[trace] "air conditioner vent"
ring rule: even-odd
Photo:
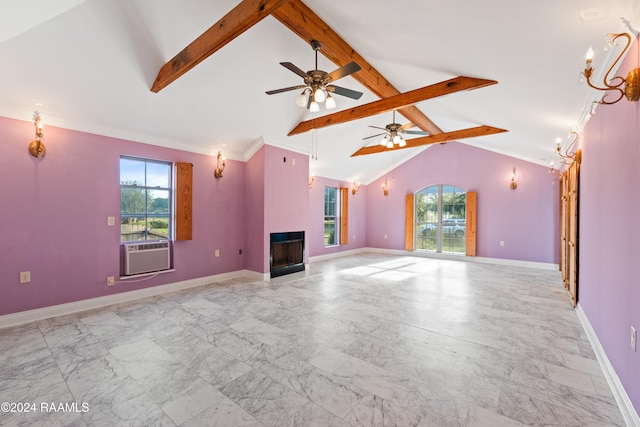
[[[166,270],[170,268],[170,245],[168,241],[160,241],[158,242],[144,242],[128,243],[124,244],[125,256],[125,275],[133,275]]]

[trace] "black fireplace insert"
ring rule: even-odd
[[[277,277],[288,274],[305,270],[304,259],[304,248],[305,244],[304,237],[304,231],[298,231],[294,232],[270,233],[270,277]]]

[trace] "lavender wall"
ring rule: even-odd
[[[247,215],[247,243],[248,253],[246,269],[261,273],[268,273],[270,269],[269,261],[270,249],[270,233],[292,231],[305,231],[305,236],[309,235],[308,193],[309,157],[305,155],[269,145],[263,145],[251,158],[247,163],[247,191],[246,195]]]
[[[366,240],[366,202],[367,186],[362,185],[357,195],[352,195],[351,190],[353,184],[321,177],[316,177],[312,188],[308,190],[309,196],[309,202],[308,206],[310,222],[309,247],[310,256],[317,256],[361,248],[365,246]],[[349,231],[348,244],[344,245],[327,247],[324,246],[324,188],[327,186],[349,188],[348,213],[348,227]]]
[[[446,144],[433,146],[369,185],[367,193],[366,246],[379,248],[404,249],[404,238],[405,196],[429,185],[440,184],[449,184],[478,194],[477,243],[477,256],[485,257],[551,263],[558,263],[558,183],[554,182],[548,172],[548,168],[460,143],[451,142]],[[510,190],[509,185],[512,169],[516,166],[518,190]],[[384,197],[381,187],[386,177],[390,189],[389,195]],[[502,248],[499,244],[500,240],[506,242]]]
[[[237,270],[244,268],[244,257],[237,254],[239,245],[245,242],[244,211],[245,163],[228,161],[223,180],[213,178],[216,158],[47,126],[45,130],[46,157],[38,160],[28,154],[27,146],[33,135],[33,123],[0,117],[0,138],[3,142],[0,158],[0,262],[0,315],[32,309]],[[175,162],[189,162],[193,164],[193,240],[176,242],[174,254],[175,272],[161,274],[147,281],[106,286],[106,277],[119,275],[119,227],[107,227],[107,216],[114,216],[119,224],[119,155],[137,156]],[[20,271],[31,271],[31,284],[19,284]],[[220,257],[214,258],[214,249],[220,249]]]
[[[265,207],[265,186],[264,182],[265,174],[265,154],[266,146],[262,146],[248,161],[246,165],[246,192],[245,196],[246,204],[246,220],[245,227],[247,231],[246,249],[246,269],[257,272],[264,272],[264,249],[265,221],[264,217]]]
[[[640,281],[634,267],[640,256],[640,229],[634,225],[640,208],[638,193],[640,185],[640,169],[637,164],[640,157],[640,105],[623,100],[614,105],[600,105],[585,127],[580,141],[583,157],[580,174],[579,275],[578,293],[579,303],[583,309],[636,410],[640,413],[640,346],[635,353],[630,347],[630,326],[640,331]],[[638,66],[637,40],[617,74],[625,77],[630,69]]]
[[[305,236],[309,235],[308,189],[309,159],[307,155],[272,146],[265,145],[265,212],[264,219],[265,223],[264,258],[264,272],[269,272],[270,232],[305,231]],[[308,250],[306,250],[306,258],[305,263],[308,259]]]

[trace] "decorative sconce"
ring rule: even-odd
[[[605,99],[608,93],[604,95],[602,99],[599,103],[611,105],[621,100],[624,95],[627,99],[634,102],[640,100],[640,68],[632,69],[625,78],[618,76],[609,79],[609,75],[618,62],[623,56],[628,49],[631,43],[631,36],[627,33],[621,33],[619,34],[608,34],[613,39],[609,42],[613,45],[618,38],[623,37],[626,39],[626,45],[622,51],[618,56],[605,75],[603,81],[604,87],[600,87],[596,86],[591,82],[591,78],[594,68],[592,68],[592,62],[594,54],[593,50],[590,46],[586,54],[586,62],[585,69],[583,73],[588,85],[593,88],[598,90],[607,91],[613,90],[619,92],[619,97],[613,101],[606,101]],[[612,83],[617,80],[617,84]],[[620,88],[624,85],[624,89]]]
[[[384,196],[388,196],[389,192],[389,186],[388,186],[386,178],[385,179],[385,180],[383,184],[382,183],[382,188]]]
[[[311,189],[315,181],[315,175],[311,174],[309,177],[309,189]]]
[[[571,141],[565,150],[562,149],[562,139],[557,137],[556,142],[556,151],[560,159],[560,165],[564,165],[569,166],[576,160],[580,163],[581,152],[580,150],[576,151],[572,151],[573,147],[577,142],[580,136],[577,131],[572,131],[569,135]],[[558,169],[555,168],[554,162],[551,162],[549,172],[557,176],[561,175]]]
[[[355,180],[352,184],[352,189],[351,191],[354,196],[358,194],[360,188],[360,184],[356,181]]]
[[[217,156],[217,166],[214,172],[214,176],[218,179],[222,177],[222,173],[224,170],[226,165],[226,161],[224,157],[222,155],[220,151],[218,151]]]
[[[575,161],[577,152],[572,152],[571,150],[578,140],[579,138],[579,133],[573,130],[568,136],[572,139],[570,143],[564,151],[562,151],[561,143],[561,139],[559,138],[556,139],[556,151],[561,159],[561,163],[565,165],[569,165]]]
[[[516,174],[516,167],[514,167],[512,173],[510,185],[510,189],[512,190],[516,190],[517,189]]]
[[[29,147],[29,151],[34,157],[41,158],[45,157],[46,151],[45,146],[42,141],[43,135],[43,127],[40,114],[38,111],[35,111],[33,116],[35,128],[35,132],[36,138],[30,143]]]

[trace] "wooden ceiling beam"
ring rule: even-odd
[[[484,125],[481,126],[432,135],[425,136],[406,140],[407,145],[403,147],[395,146],[391,149],[381,145],[367,146],[361,148],[350,156],[352,157],[384,152],[391,152],[396,150],[414,148],[425,145],[481,136],[489,135],[498,133],[507,132],[507,130]]]
[[[362,69],[351,76],[378,97],[385,98],[402,93],[396,88],[317,15],[300,0],[292,0],[271,12],[274,17],[308,43],[315,39],[323,43],[320,52],[338,66],[342,66],[354,60]],[[409,105],[397,111],[421,129],[434,134],[443,132],[434,123],[415,106]]]
[[[290,0],[243,0],[223,17],[192,42],[168,62],[162,66],[150,90],[157,93],[181,76],[234,39]]]
[[[455,78],[411,91],[392,96],[349,109],[301,122],[292,130],[287,134],[290,136],[306,132],[313,129],[317,129],[333,125],[351,121],[394,110],[398,110],[424,100],[464,90],[474,89],[491,85],[498,83],[494,80],[481,79],[470,77],[461,76]]]

